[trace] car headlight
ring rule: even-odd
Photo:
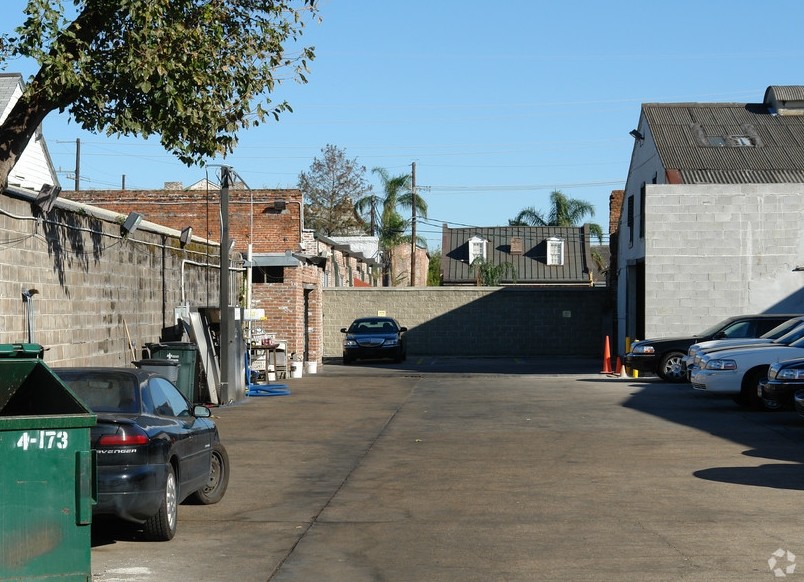
[[[696,348],[690,347],[688,350],[688,356],[692,358],[694,358],[699,352],[700,351]]]
[[[642,345],[638,344],[632,347],[632,353],[637,354],[654,354],[655,350],[654,346],[650,345]]]
[[[398,344],[399,342],[399,340],[395,338],[390,338],[385,340],[385,345],[392,346],[394,346]]]
[[[776,375],[776,379],[785,380],[804,380],[804,369],[796,368],[786,368],[779,371]]]
[[[717,359],[709,361],[706,365],[704,369],[713,370],[737,370],[737,365],[736,361],[728,359]]]
[[[353,339],[347,339],[343,342],[344,347],[353,347],[357,346],[357,342]]]

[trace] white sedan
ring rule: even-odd
[[[701,361],[701,367],[693,370],[690,378],[693,388],[715,394],[731,395],[742,404],[772,409],[778,407],[774,401],[762,401],[757,392],[759,383],[766,378],[769,366],[775,362],[804,356],[804,337],[787,344],[777,340],[767,344],[723,350],[704,355]]]
[[[767,332],[756,338],[735,338],[712,340],[693,344],[689,347],[687,355],[683,357],[681,362],[688,379],[695,368],[700,366],[700,361],[706,353],[741,347],[752,347],[756,345],[769,343],[773,340],[780,339],[784,343],[790,343],[794,340],[804,336],[804,316],[799,316],[786,321]],[[800,335],[795,338],[787,335],[797,331]]]

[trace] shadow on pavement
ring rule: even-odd
[[[527,358],[505,357],[491,357],[479,358],[408,355],[407,360],[401,363],[395,363],[389,360],[361,360],[344,366],[340,358],[326,358],[321,373],[328,374],[407,373],[436,374],[487,374],[502,375],[511,374],[515,375],[540,374],[599,374],[601,363],[596,359],[581,357],[555,356],[546,356]]]
[[[144,539],[141,528],[136,525],[122,520],[93,516],[91,536],[91,547],[97,547],[111,545],[121,541],[143,541]]]
[[[741,407],[728,397],[719,397],[695,391],[689,384],[671,384],[655,380],[634,381],[629,384],[633,390],[623,406],[710,434],[746,447],[742,456],[777,461],[777,463],[754,466],[733,466],[713,467],[696,471],[692,474],[701,479],[742,485],[795,490],[804,490],[804,420],[793,411],[764,412]]]

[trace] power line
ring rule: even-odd
[[[435,185],[431,186],[431,190],[436,193],[440,192],[444,193],[451,192],[476,192],[480,193],[493,192],[508,192],[550,189],[565,189],[598,186],[603,186],[624,185],[624,179],[618,179],[616,180],[609,180],[578,183],[562,183],[519,185],[469,185],[465,186],[449,185]]]

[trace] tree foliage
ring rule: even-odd
[[[441,269],[442,253],[440,248],[431,252],[429,258],[427,280],[427,286],[442,286],[442,276]]]
[[[316,0],[73,0],[66,9],[62,0],[28,0],[24,22],[10,35],[0,35],[0,65],[13,58],[28,57],[38,62],[40,67],[0,128],[0,187],[6,187],[8,173],[39,124],[52,110],[67,111],[84,130],[111,135],[158,135],[163,147],[188,165],[233,152],[239,131],[291,110],[287,102],[273,103],[269,96],[284,77],[306,83],[307,65],[314,57],[313,47],[294,47],[302,35],[307,17],[317,14]],[[293,45],[294,51],[289,53],[285,45]]]
[[[412,216],[407,218],[401,214],[399,210],[411,211],[415,203],[418,215],[425,219],[427,215],[427,205],[422,197],[413,193],[412,184],[412,176],[408,174],[393,176],[384,168],[376,167],[371,170],[381,179],[382,196],[373,193],[358,200],[355,205],[357,211],[364,216],[369,215],[370,232],[378,237],[382,255],[383,275],[386,284],[397,284],[390,279],[394,248],[401,244],[411,244],[412,234],[406,234],[411,225]],[[417,243],[426,247],[426,239],[417,236]]]
[[[516,268],[509,262],[494,264],[486,260],[481,257],[477,257],[470,265],[470,270],[475,273],[477,286],[499,286],[503,278],[510,273],[513,279],[516,280]]]
[[[355,201],[369,196],[372,190],[371,185],[365,179],[366,168],[358,163],[356,158],[351,160],[346,157],[345,151],[333,145],[328,145],[321,149],[322,157],[314,159],[308,172],[302,172],[299,177],[298,186],[305,198],[305,218],[306,226],[328,236],[363,233],[365,226],[355,211]]]
[[[509,220],[509,226],[557,226],[564,227],[577,226],[588,216],[594,216],[595,212],[592,204],[586,201],[570,198],[557,190],[550,193],[551,204],[546,217],[543,212],[538,211],[533,207],[528,207],[520,211],[515,218]],[[590,233],[601,241],[603,234],[602,228],[598,224],[590,223]]]
[[[414,202],[414,196],[411,183],[412,177],[408,174],[392,176],[383,168],[376,167],[371,170],[381,179],[383,195],[358,201],[357,208],[363,212],[367,207],[379,208],[379,222],[376,227],[376,231],[380,239],[380,246],[385,249],[391,249],[399,244],[412,241],[410,235],[405,234],[411,225],[411,219],[407,218],[400,213],[400,209],[411,212]],[[427,204],[420,195],[415,195],[415,201],[418,217],[427,218]]]

